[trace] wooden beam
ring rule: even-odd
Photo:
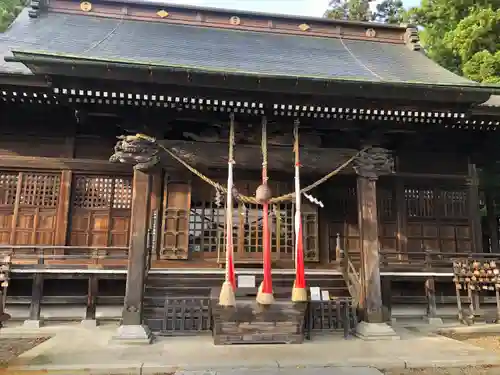
[[[358,95],[349,96],[346,91],[340,90],[340,86],[353,89],[353,93],[359,90],[360,86],[352,88],[352,82],[335,82],[336,89],[331,84],[324,88],[325,92],[306,93],[298,90],[296,81],[291,82],[292,86],[290,92],[282,91],[276,96],[277,80],[272,78],[268,80],[268,84],[272,85],[270,90],[262,85],[253,89],[242,84],[241,79],[236,86],[224,78],[224,85],[221,85],[221,76],[213,78],[215,85],[197,85],[194,81],[188,82],[180,77],[167,83],[158,81],[157,77],[153,78],[147,68],[143,70],[150,78],[146,81],[137,80],[134,85],[130,85],[130,74],[124,81],[113,77],[106,78],[101,75],[97,78],[90,75],[77,76],[73,74],[60,74],[51,76],[52,87],[113,92],[125,92],[135,94],[153,94],[176,97],[181,96],[214,100],[262,102],[274,111],[273,104],[299,105],[308,107],[324,106],[350,108],[373,108],[391,110],[412,110],[447,111],[451,110],[466,111],[470,108],[466,100],[456,101],[450,97],[436,101],[428,95],[416,104],[415,100],[403,95],[397,95],[390,100],[380,97],[380,87],[375,88],[374,96],[369,95],[365,97]],[[130,70],[132,76],[138,71],[135,67]],[[165,73],[172,77],[172,72]],[[482,100],[476,96],[475,101]],[[281,107],[275,110],[280,111]]]
[[[12,170],[21,171],[34,169],[41,170],[70,170],[78,172],[87,172],[107,174],[111,173],[120,174],[131,174],[131,165],[115,164],[103,160],[87,159],[51,158],[43,157],[6,156],[2,156],[0,163],[0,168],[6,170]],[[111,154],[113,150],[110,150],[110,156]]]
[[[297,77],[272,76],[238,73],[194,71],[192,69],[128,64],[102,61],[80,61],[69,58],[57,58],[18,53],[13,57],[9,58],[9,62],[21,62],[30,68],[35,74],[51,76],[54,87],[75,88],[74,81],[82,80],[134,82],[134,86],[141,84],[160,84],[186,87],[198,92],[204,90],[231,90],[246,95],[251,91],[254,97],[291,95],[298,96],[331,96],[357,98],[361,97],[374,100],[399,100],[404,99],[428,105],[432,102],[443,103],[450,105],[480,103],[487,101],[490,95],[485,88],[445,86],[426,84],[416,84],[343,80],[334,81],[326,79],[316,79]],[[426,90],[426,95],[422,96],[422,90]],[[66,87],[60,84],[66,82]]]
[[[138,171],[134,171],[132,199],[132,210],[130,228],[130,246],[128,264],[125,301],[122,316],[122,326],[131,325],[138,326],[142,325],[142,318],[144,285],[146,270],[147,242],[148,225],[150,210],[150,199],[152,187],[152,179],[150,175]]]
[[[182,159],[194,167],[223,169],[227,168],[227,144],[203,142],[178,141],[160,140],[159,143],[163,146],[171,150]],[[303,173],[322,173],[326,174],[339,166],[356,154],[358,150],[352,149],[314,148],[310,147],[302,149],[301,158],[301,164]],[[260,154],[260,146],[254,145],[242,145],[235,148],[235,157],[237,168],[241,169],[260,170],[262,162],[260,157],[255,157]],[[268,146],[269,170],[284,170],[293,172],[292,144],[291,146]],[[179,167],[180,163],[166,154],[162,159],[162,166]],[[352,172],[352,168],[347,167],[342,173]]]

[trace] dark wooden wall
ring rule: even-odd
[[[468,159],[464,156],[456,155],[421,153],[398,156],[396,175],[381,177],[377,183],[380,250],[390,253],[400,259],[411,257],[428,250],[437,252],[454,253],[472,252],[474,248],[473,241],[470,199],[471,199],[470,178],[468,170]],[[337,185],[333,180],[324,191],[331,208],[327,211],[330,215],[329,232],[331,258],[335,255],[334,251],[335,235],[341,234],[341,246],[353,253],[359,252],[359,236],[356,182],[354,177],[344,179]],[[474,214],[479,216],[479,206]]]
[[[87,125],[79,124],[72,111],[58,111],[51,116],[43,111],[39,116],[16,113],[0,114],[0,245],[55,245],[113,247],[128,247],[132,193],[132,169],[107,163],[117,136],[125,130],[110,124],[113,120],[107,119]],[[382,178],[377,182],[380,242],[382,250],[396,253],[396,257],[411,257],[412,253],[432,250],[451,253],[473,251],[471,227],[468,157],[459,154],[414,152],[397,155],[397,175]],[[215,267],[217,259],[223,259],[224,239],[224,198],[217,207],[215,190],[194,176],[186,177],[156,175],[155,197],[160,229],[155,259],[209,261]],[[358,207],[355,174],[334,177],[312,193],[326,204],[323,210],[305,201],[303,206],[306,255],[309,265],[327,266],[336,260],[336,234],[340,234],[342,247],[353,253],[359,252]],[[236,260],[242,262],[261,261],[262,230],[258,208],[237,203],[233,209]],[[274,261],[293,268],[293,203],[285,203],[272,208],[272,245]],[[258,177],[249,178],[244,171],[236,170],[236,185],[242,194],[253,195],[259,181]],[[293,175],[289,174],[271,179],[274,196],[291,192],[293,188]]]

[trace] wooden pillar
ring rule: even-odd
[[[143,303],[144,285],[146,273],[146,266],[148,235],[148,224],[150,212],[150,201],[152,185],[152,180],[151,176],[140,171],[134,170],[130,232],[130,237],[126,289],[123,312],[122,313],[122,325],[114,339],[125,342],[136,343],[151,343],[151,334],[148,328],[143,326]]]
[[[405,195],[405,191],[404,182],[402,178],[398,177],[396,179],[396,188],[397,226],[397,249],[399,253],[398,257],[402,258],[407,251],[407,213]]]
[[[358,217],[360,233],[360,247],[362,263],[361,271],[363,292],[362,297],[361,306],[363,314],[363,320],[368,323],[384,323],[384,317],[380,271],[380,264],[377,201],[377,180],[380,175],[392,173],[394,164],[387,150],[373,147],[361,153],[356,160],[354,168],[357,174]]]
[[[487,220],[490,238],[491,253],[500,253],[499,243],[498,229],[498,223],[495,210],[495,204],[493,191],[495,190],[488,186],[485,190],[485,203],[487,214]]]
[[[43,295],[43,288],[44,278],[42,273],[36,273],[33,275],[32,290],[32,297],[29,309],[29,318],[24,323],[24,327],[34,328],[38,328],[42,325],[41,316],[41,306]]]
[[[382,290],[382,298],[384,318],[384,321],[388,322],[392,322],[392,276],[385,276],[381,278]]]
[[[380,270],[379,242],[378,233],[377,205],[376,190],[376,178],[365,177],[360,175],[357,182],[359,205],[359,216],[360,238],[362,262],[362,282],[364,290],[364,297],[363,306],[364,320],[370,323],[379,323],[383,322],[382,300]]]
[[[82,325],[88,327],[93,327],[97,326],[96,311],[97,306],[98,286],[98,279],[97,275],[90,275],[88,281],[88,288],[86,310],[85,318],[86,319],[82,320]]]
[[[150,243],[151,251],[151,259],[152,261],[160,259],[159,253],[160,251],[160,237],[162,218],[162,211],[163,203],[162,205],[163,189],[164,175],[163,170],[157,170],[152,176],[151,206],[151,223],[149,223],[151,244]]]
[[[472,235],[472,248],[474,253],[483,252],[482,245],[482,236],[481,221],[479,205],[479,180],[476,165],[469,161],[469,192],[468,196],[469,206],[469,212],[470,224]]]
[[[72,175],[72,171],[68,170],[63,170],[61,176],[61,182],[58,206],[57,211],[57,216],[56,221],[57,229],[55,237],[55,245],[65,246],[67,242],[69,226],[69,220],[71,204],[71,195]],[[56,254],[64,255],[64,250],[56,250]]]

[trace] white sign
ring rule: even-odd
[[[255,288],[256,286],[256,279],[254,275],[239,275],[237,281],[238,287],[241,288]]]
[[[321,292],[320,287],[310,287],[310,293],[312,302],[313,301],[321,301]]]
[[[330,299],[329,291],[328,290],[325,290],[321,291],[322,300],[325,301],[329,301]]]

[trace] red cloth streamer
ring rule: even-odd
[[[295,288],[306,288],[305,275],[304,257],[303,246],[302,220],[300,218],[298,225],[298,233],[296,241],[296,269]]]
[[[228,257],[227,261],[226,270],[227,275],[226,276],[227,280],[226,281],[230,282],[234,291],[236,291],[236,284],[235,271],[233,255],[233,249],[232,236],[227,236],[228,237],[227,239],[226,252],[228,252]]]
[[[272,294],[272,279],[271,260],[270,237],[268,220],[269,212],[269,206],[266,202],[263,206],[263,275],[262,292],[268,294]]]

